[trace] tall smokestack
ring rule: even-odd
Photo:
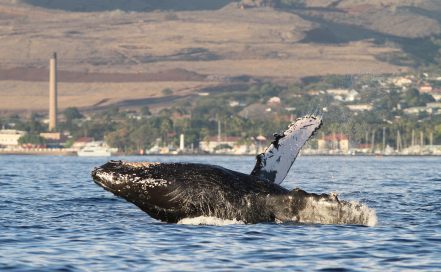
[[[49,90],[50,94],[49,109],[49,131],[52,131],[56,129],[57,123],[57,107],[58,109],[57,100],[57,55],[55,52],[50,60],[50,83],[49,81],[50,86]]]
[[[180,148],[178,149],[183,150],[185,149],[185,143],[184,136],[185,138],[184,134],[181,134],[180,137]]]

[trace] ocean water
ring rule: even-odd
[[[254,225],[235,224],[222,226],[206,225],[181,225],[161,223],[153,219],[130,203],[116,197],[94,184],[89,174],[93,167],[107,162],[104,158],[50,157],[22,156],[0,156],[0,271],[240,271],[380,271],[441,271],[441,158],[419,157],[299,157],[283,185],[288,188],[298,187],[310,192],[323,193],[338,192],[340,199],[361,201],[377,211],[378,224],[374,227],[343,225],[258,224]],[[151,157],[136,157],[112,158],[135,161],[184,161],[216,164],[242,172],[250,172],[254,165],[254,157]]]

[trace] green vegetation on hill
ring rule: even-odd
[[[279,85],[268,82],[251,85],[247,88],[223,92],[218,90],[206,96],[199,96],[192,100],[178,102],[173,107],[164,109],[153,115],[147,107],[143,107],[136,111],[125,111],[113,106],[106,110],[88,114],[86,119],[75,107],[64,111],[64,120],[58,128],[69,133],[73,140],[82,137],[92,137],[96,139],[105,139],[107,143],[127,153],[133,153],[143,149],[148,149],[155,145],[164,146],[177,146],[180,133],[186,135],[186,146],[198,148],[199,142],[210,136],[217,136],[219,124],[222,131],[222,136],[239,136],[243,142],[251,142],[254,136],[263,135],[270,140],[273,132],[279,132],[285,128],[291,120],[304,115],[319,112],[323,113],[324,125],[319,134],[343,133],[349,136],[352,144],[371,144],[373,133],[377,143],[381,141],[383,128],[386,130],[385,141],[389,145],[395,148],[398,130],[401,136],[403,145],[408,146],[412,142],[412,134],[423,132],[427,143],[429,135],[433,135],[434,143],[441,144],[441,115],[422,111],[418,114],[408,114],[403,110],[415,107],[424,107],[429,103],[434,102],[434,98],[426,93],[421,93],[412,86],[406,89],[399,88],[391,84],[386,84],[387,78],[378,78],[342,76],[330,76],[306,79],[303,84]],[[35,136],[45,130],[36,114],[29,119],[21,119],[17,116],[0,119],[0,125],[30,131],[32,136],[25,141],[39,143]],[[346,101],[332,93],[329,89],[358,90],[356,96]],[[348,106],[352,104],[372,105],[372,109],[364,111],[351,111]]]

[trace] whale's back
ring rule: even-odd
[[[135,163],[116,161],[112,161],[92,171],[92,175],[96,183],[112,193],[133,203],[154,218],[169,222],[178,222],[181,218],[204,216],[212,216],[221,218],[238,219],[246,221],[254,220],[249,216],[268,216],[264,211],[259,215],[251,215],[247,209],[256,210],[252,205],[265,205],[256,200],[271,194],[284,194],[289,191],[278,185],[259,178],[216,166],[211,165],[184,163]]]

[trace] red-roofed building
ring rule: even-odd
[[[441,88],[434,88],[430,94],[433,96],[436,101],[441,101]]]
[[[432,92],[433,88],[431,85],[427,84],[420,86],[419,91],[421,93],[428,93],[430,94]]]

